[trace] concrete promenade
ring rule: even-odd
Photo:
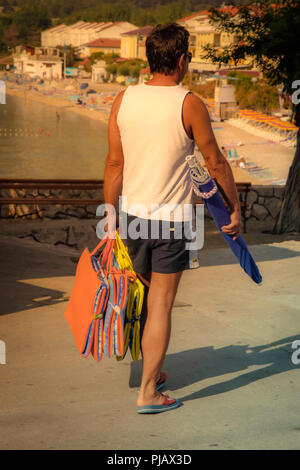
[[[0,365],[1,389],[0,449],[164,449],[169,450],[214,449],[300,449],[299,399],[300,365],[292,362],[292,342],[300,339],[300,238],[273,242],[270,235],[268,241],[250,245],[250,249],[261,271],[264,281],[259,287],[243,272],[228,248],[222,245],[202,249],[202,268],[184,272],[174,307],[171,341],[163,369],[170,374],[164,392],[183,401],[179,409],[156,415],[138,415],[135,408],[142,362],[132,363],[129,353],[123,362],[105,358],[100,364],[91,357],[81,358],[63,313],[72,287],[78,254],[75,250],[1,235],[0,245],[1,257],[0,280],[1,295],[0,338],[6,345],[6,364]]]

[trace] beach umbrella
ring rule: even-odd
[[[80,95],[76,94],[74,95],[72,95],[69,99],[73,101],[75,101],[80,98]]]
[[[215,182],[200,164],[195,155],[190,155],[185,158],[189,166],[193,189],[195,193],[203,199],[205,205],[212,216],[218,228],[242,267],[246,273],[250,276],[255,283],[260,284],[262,281],[262,277],[256,264],[250,253],[242,236],[240,234],[234,241],[232,236],[228,235],[222,231],[221,227],[230,224],[230,215],[217,189],[217,186]]]
[[[88,83],[83,83],[80,85],[80,89],[84,90],[85,89],[89,86]]]
[[[231,159],[232,157],[231,147],[230,149],[229,147],[228,152],[228,159]]]

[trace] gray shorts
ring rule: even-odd
[[[186,245],[190,241],[189,232],[190,222],[179,222],[145,219],[120,212],[119,221],[119,233],[124,243],[128,248],[128,252],[131,258],[133,265],[135,271],[140,274],[152,272],[163,273],[176,273],[190,268],[190,254]]]

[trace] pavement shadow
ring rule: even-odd
[[[62,289],[51,288],[47,283],[47,278],[75,276],[76,266],[69,255],[61,255],[53,250],[48,251],[42,246],[40,250],[33,246],[27,246],[21,242],[19,243],[4,243],[0,244],[0,257],[1,261],[0,274],[0,294],[1,298],[0,309],[0,315],[4,315],[26,310],[46,305],[50,306],[67,300],[69,292],[66,294],[65,283],[59,281],[58,284],[62,284]]]
[[[263,230],[257,226],[257,229],[251,229],[246,232],[247,233],[241,232],[241,235],[246,243],[250,251],[257,248],[257,246],[266,245],[278,244],[290,241],[300,242],[300,233],[296,232],[292,232],[279,234],[275,234],[270,230]],[[228,249],[228,245],[227,243],[213,221],[209,218],[205,218],[204,231],[204,246],[203,250],[206,251],[212,249],[220,248],[224,248]],[[256,247],[252,247],[253,244]],[[272,248],[276,248],[274,245]]]
[[[221,381],[180,397],[182,402],[225,393],[248,385],[253,382],[294,369],[300,368],[300,364],[294,364],[291,359],[294,352],[294,359],[300,359],[300,343],[295,350],[291,347],[295,340],[300,340],[300,334],[281,339],[275,342],[253,347],[246,345],[231,345],[216,349],[212,346],[188,350],[166,356],[163,369],[168,371],[168,381],[165,388],[169,391],[179,390],[190,385],[199,383],[203,380],[222,376]],[[136,387],[140,384],[141,370],[141,360],[131,364],[131,373],[129,383],[129,387]],[[243,371],[240,375],[224,380],[224,375]],[[263,366],[255,370],[247,371],[248,367],[255,366]]]
[[[258,245],[256,246],[247,246],[250,252],[256,262],[271,261],[292,258],[300,258],[300,252],[296,251],[286,248],[277,246],[267,245]],[[199,258],[201,261],[201,266],[216,266],[221,265],[236,264],[237,260],[230,248],[226,245],[223,250],[219,250],[217,257],[214,250],[199,250]]]
[[[11,314],[43,306],[49,306],[66,301],[65,292],[59,290],[46,288],[28,284],[16,279],[7,283],[6,282],[2,283],[1,292],[0,316],[3,315]]]

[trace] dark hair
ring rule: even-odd
[[[179,61],[180,55],[188,53],[188,48],[189,32],[182,26],[176,23],[167,23],[169,24],[158,25],[151,31],[146,40],[146,53],[150,67],[151,73],[160,73],[166,75],[170,75],[175,71]]]

